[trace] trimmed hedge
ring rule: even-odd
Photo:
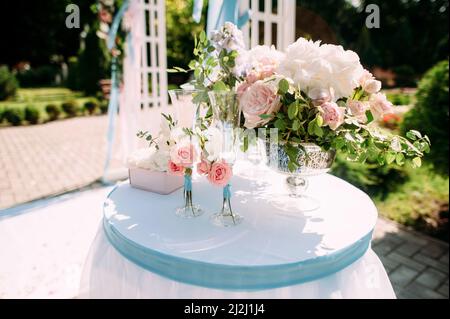
[[[25,111],[25,120],[29,122],[31,124],[36,124],[38,123],[41,116],[39,109],[38,109],[34,106],[30,105],[32,106],[26,106]]]
[[[50,104],[45,107],[45,110],[48,116],[48,119],[51,121],[58,119],[60,114],[61,114],[61,107],[57,105],[53,104]]]
[[[99,102],[96,100],[92,99],[92,100],[85,102],[84,106],[84,110],[86,111],[91,115],[95,113],[95,112],[99,107]]]
[[[76,101],[72,100],[71,101],[67,101],[63,103],[62,103],[61,107],[68,117],[73,117],[77,115],[79,111],[79,107]]]
[[[21,125],[24,118],[25,117],[24,110],[20,108],[15,108],[7,107],[4,112],[3,115],[4,119],[9,123],[14,126],[16,126]]]

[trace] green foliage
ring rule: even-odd
[[[393,68],[393,72],[395,73],[395,83],[397,87],[415,87],[417,84],[415,80],[415,71],[411,66],[407,65],[401,65]]]
[[[74,90],[80,90],[80,78],[78,72],[78,58],[76,57],[70,57],[68,60],[68,73],[67,80],[66,84],[69,89]]]
[[[11,125],[16,126],[20,125],[24,119],[24,111],[22,108],[8,107],[4,111],[3,115],[4,119],[11,124]]]
[[[0,100],[4,100],[14,96],[18,87],[18,83],[15,77],[9,70],[7,66],[0,66]]]
[[[95,113],[95,112],[99,107],[99,102],[97,100],[93,99],[90,100],[84,103],[84,109],[91,115]]]
[[[440,176],[432,172],[429,165],[425,165],[420,168],[413,169],[408,165],[401,167],[394,165],[380,167],[375,163],[366,163],[348,162],[343,154],[338,154],[331,171],[332,174],[341,178],[361,189],[374,199],[380,214],[396,221],[432,235],[448,240],[448,199],[449,193],[448,178]]]
[[[4,108],[4,107],[0,105],[0,124],[1,124],[3,120]]]
[[[63,110],[67,115],[69,117],[73,117],[77,115],[79,111],[79,107],[76,101],[74,100],[69,101],[63,102],[61,106]]]
[[[108,100],[102,100],[99,105],[101,113],[104,114],[106,114],[108,110]]]
[[[167,30],[166,34],[167,42],[167,60],[168,68],[173,68],[176,66],[180,66],[187,68],[188,64],[194,57],[193,53],[194,45],[194,36],[199,33],[205,28],[204,17],[200,23],[195,23],[192,17],[193,1],[173,0],[166,0],[166,26]],[[179,85],[187,81],[189,74],[185,73],[171,73],[169,76],[169,82]],[[205,16],[206,6],[204,8],[203,17]]]
[[[411,104],[411,97],[409,94],[399,93],[387,93],[386,95],[388,100],[395,105],[399,106],[400,105],[407,105]]]
[[[18,73],[17,78],[19,82],[21,87],[32,87],[47,86],[51,86],[55,84],[55,78],[59,71],[57,67],[53,65],[44,65],[34,68],[34,67],[24,71]]]
[[[31,124],[36,124],[39,122],[40,116],[41,115],[39,109],[32,105],[25,107],[25,120],[29,122]]]
[[[449,196],[449,177],[433,173],[433,169],[426,165],[418,169],[412,170],[407,167],[404,171],[407,177],[404,183],[398,185],[395,191],[387,192],[386,196],[382,197],[375,197],[375,202],[381,215],[385,216],[398,222],[405,225],[410,226],[417,230],[439,238],[448,241],[448,218]]]
[[[420,82],[416,96],[417,102],[413,109],[406,114],[403,121],[402,129],[403,133],[412,128],[418,129],[428,135],[433,146],[430,153],[427,157],[433,164],[437,172],[448,175],[449,171],[449,167],[448,156],[449,152],[448,137],[449,113],[449,62],[447,60],[439,63],[427,72]]]
[[[85,41],[85,49],[80,54],[76,75],[77,73],[80,79],[79,86],[82,91],[87,95],[95,95],[100,88],[99,85],[99,80],[110,77],[110,59],[105,42],[97,37],[95,28],[92,28],[87,34]]]
[[[48,118],[51,121],[56,120],[58,119],[60,114],[61,114],[61,109],[58,105],[52,104],[50,104],[45,107],[45,108]]]

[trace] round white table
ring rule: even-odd
[[[196,177],[193,181],[193,199],[207,212],[198,218],[184,219],[175,215],[175,210],[182,202],[182,189],[168,195],[160,195],[135,189],[125,182],[117,186],[110,194],[104,204],[104,221],[93,244],[84,268],[79,298],[395,298],[395,294],[382,264],[370,247],[371,234],[377,219],[377,211],[373,203],[367,195],[341,179],[328,174],[311,178],[308,194],[320,199],[321,207],[315,211],[303,212],[299,209],[297,200],[286,195],[285,176],[261,167],[256,174],[243,162],[235,168],[236,173],[232,180],[232,207],[245,218],[243,223],[233,227],[218,227],[210,224],[209,217],[221,208],[221,189],[211,186],[204,178]]]

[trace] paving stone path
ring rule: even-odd
[[[102,173],[105,153],[107,120],[106,116],[95,116],[70,119],[37,126],[0,128],[0,210],[9,207],[39,198],[62,193],[85,186],[99,179]],[[449,249],[448,244],[406,229],[390,221],[380,218],[374,233],[373,248],[382,261],[388,273],[398,298],[449,298]]]

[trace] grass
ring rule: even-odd
[[[434,173],[429,166],[424,166],[419,169],[413,169],[408,167],[404,168],[407,177],[404,183],[399,184],[394,190],[389,192],[382,198],[379,196],[374,198],[380,214],[395,221],[441,239],[448,241],[448,220],[449,198],[449,178]]]

